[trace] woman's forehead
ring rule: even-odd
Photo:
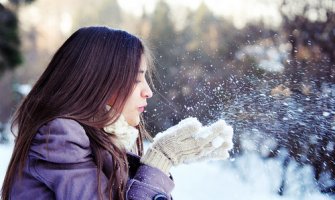
[[[147,62],[145,56],[142,56],[140,65],[139,72],[144,71],[148,70],[147,69]]]

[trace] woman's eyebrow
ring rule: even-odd
[[[142,70],[139,70],[138,74],[139,73],[144,73],[146,71]]]

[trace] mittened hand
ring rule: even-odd
[[[195,134],[201,130],[202,124],[195,118],[188,118],[181,121],[176,125],[170,128],[163,132],[157,134],[154,140],[152,147],[157,150],[161,152],[171,161],[173,165],[178,165],[184,162],[184,160],[192,157],[197,154],[200,154],[204,145],[205,145],[206,141],[198,141],[194,139]]]
[[[209,141],[203,150],[200,154],[189,159],[185,159],[183,163],[189,163],[202,161],[215,160],[223,160],[229,158],[229,152],[233,147],[233,128],[227,124],[224,120],[219,120],[207,127],[203,127],[199,132],[195,134],[195,140],[207,140]]]
[[[183,120],[178,124],[156,135],[154,142],[147,152],[140,160],[144,163],[161,169],[167,173],[172,164],[175,166],[184,163],[188,163],[206,160],[210,160],[225,159],[229,157],[228,151],[232,148],[233,144],[232,141],[233,129],[222,120],[220,120],[213,124],[207,127],[202,127],[201,123],[195,118],[188,118]]]

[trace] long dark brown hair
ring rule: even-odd
[[[98,170],[99,184],[103,161],[102,152],[107,150],[113,157],[113,171],[108,181],[109,198],[124,200],[124,193],[128,175],[128,166],[125,150],[118,148],[103,130],[104,125],[117,119],[123,108],[126,100],[134,88],[142,56],[147,59],[148,65],[152,65],[149,52],[140,39],[122,30],[115,30],[105,27],[84,27],[73,33],[57,51],[46,69],[22,103],[14,115],[12,127],[18,127],[14,149],[3,184],[1,194],[4,200],[8,200],[16,172],[22,173],[31,144],[39,127],[51,120],[60,117],[74,119],[83,126],[89,138]],[[136,142],[139,155],[144,151],[142,145],[143,129],[140,124],[140,136]],[[102,199],[102,193],[100,183],[98,186],[100,199]],[[109,110],[106,107],[107,103],[114,108]]]

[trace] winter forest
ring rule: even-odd
[[[155,86],[154,94],[144,115],[147,128],[152,135],[164,130],[189,116],[197,117],[205,125],[220,119],[226,120],[234,129],[234,148],[231,152],[231,160],[194,166],[200,179],[201,169],[213,172],[202,180],[204,184],[218,181],[213,179],[223,179],[215,186],[205,190],[210,199],[335,199],[335,0],[240,0],[235,2],[223,1],[187,1],[180,3],[170,0],[144,1],[140,4],[130,0],[74,0],[70,1],[30,0],[0,0],[0,174],[0,186],[2,181],[10,155],[12,136],[9,130],[10,119],[17,105],[27,93],[45,68],[54,52],[69,35],[79,27],[95,24],[124,29],[141,37],[148,43],[154,53],[156,69],[156,75],[152,80]],[[176,170],[176,189],[176,199],[205,199],[205,197],[192,197],[186,188],[192,186],[193,181],[185,182],[186,176],[197,176],[181,168]],[[223,193],[230,184],[237,195],[233,196]],[[237,178],[243,182],[251,182],[247,187],[236,182]],[[267,189],[271,192],[272,197],[260,194]],[[262,176],[267,175],[263,182],[252,176]],[[239,196],[238,192],[247,190],[247,196]]]

